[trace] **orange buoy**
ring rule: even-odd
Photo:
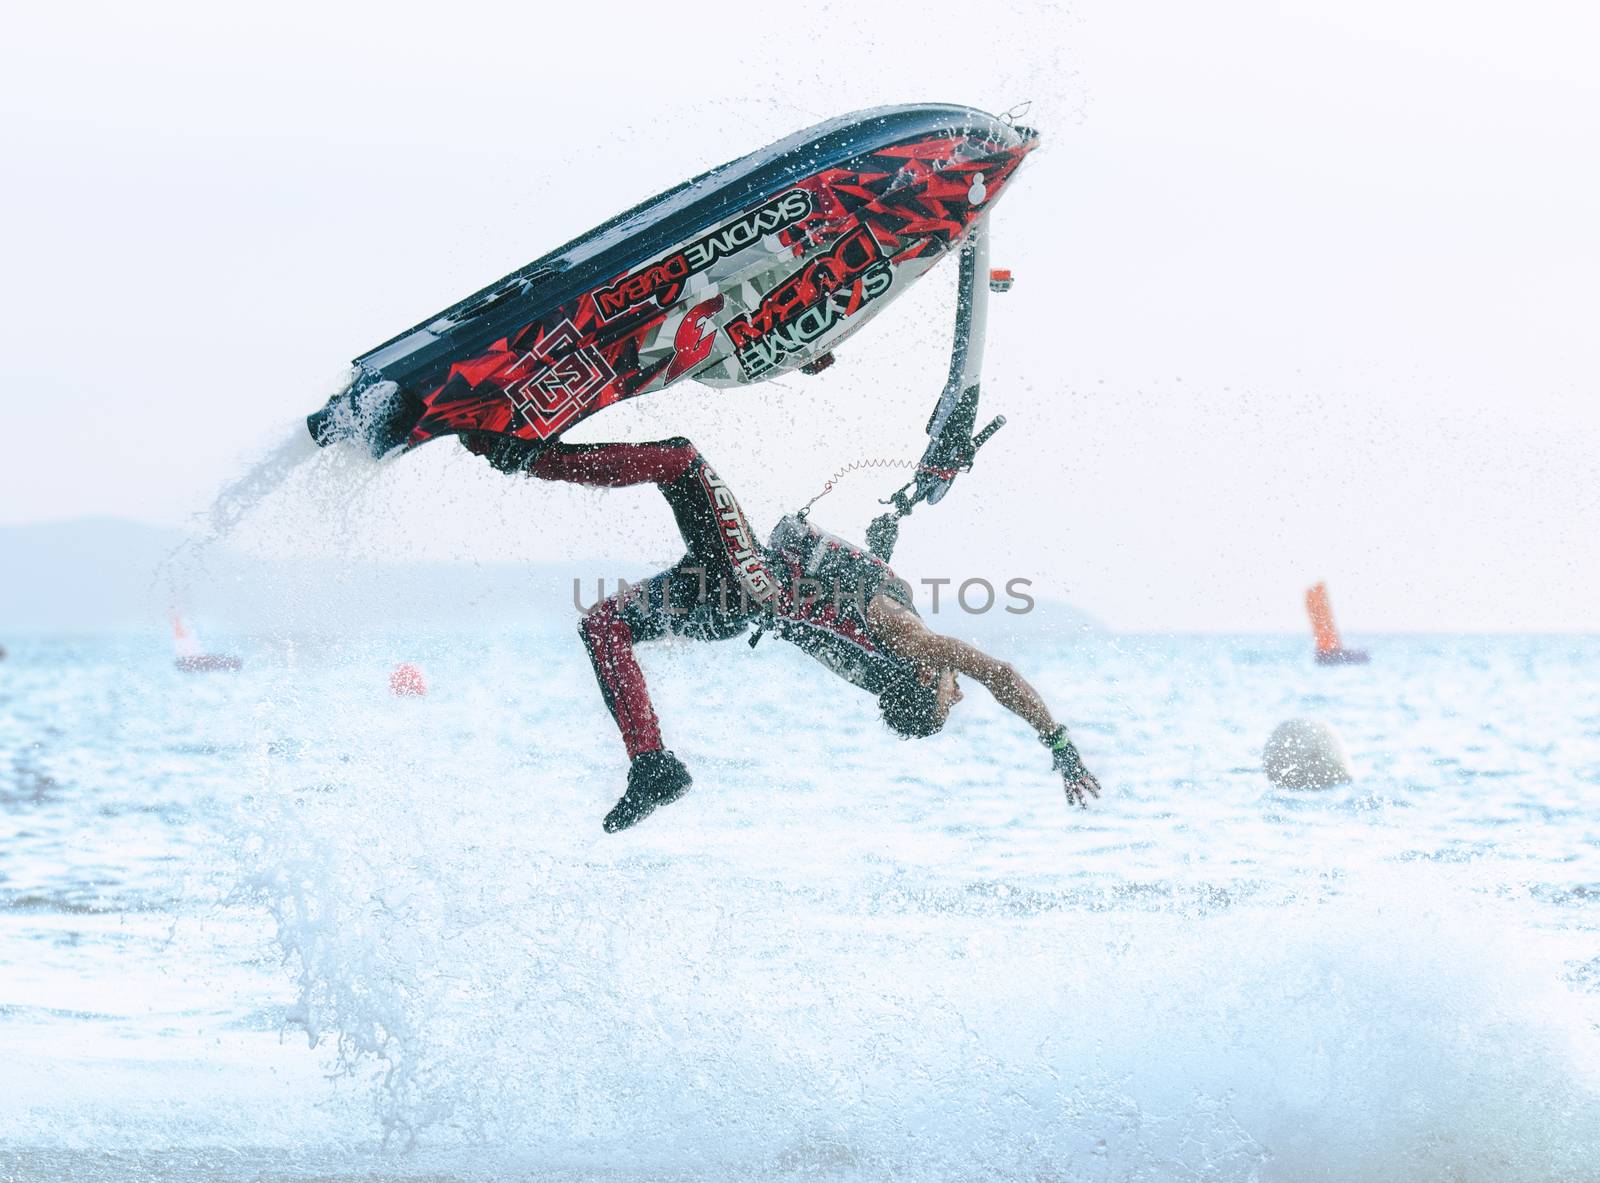
[[[418,667],[410,663],[401,663],[394,668],[390,675],[389,682],[392,693],[397,696],[418,697],[426,695],[427,687],[423,674]]]
[[[1343,647],[1335,624],[1325,583],[1320,582],[1306,591],[1306,604],[1314,635],[1316,648],[1316,659],[1319,664],[1356,664],[1365,663],[1370,659],[1365,651],[1348,650]]]

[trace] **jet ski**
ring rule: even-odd
[[[961,285],[950,380],[929,424],[930,446],[912,500],[937,500],[957,470],[971,462],[985,299],[989,288],[981,225],[1038,139],[1031,129],[968,107],[925,104],[876,108],[825,122],[694,178],[643,203],[355,358],[351,383],[306,421],[314,440],[323,445],[353,437],[379,456],[402,453],[441,435],[484,433],[531,453],[604,408],[687,379],[717,388],[758,383],[799,369],[815,373],[832,361],[832,352],[948,253],[961,253]]]

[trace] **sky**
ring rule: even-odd
[[[1600,16],[1590,4],[1357,1],[1340,5],[1157,2],[697,5],[333,4],[255,6],[171,3],[30,5],[11,14],[0,52],[0,211],[7,282],[0,289],[5,432],[0,438],[0,524],[107,515],[183,525],[340,385],[348,359],[653,192],[830,116],[883,103],[948,100],[1000,112],[1024,101],[1043,141],[993,216],[994,258],[1018,283],[992,306],[984,406],[1009,422],[946,501],[906,523],[896,565],[909,576],[1024,578],[1118,629],[1251,631],[1303,629],[1303,588],[1325,578],[1347,632],[1598,630],[1600,207]],[[857,460],[914,458],[944,372],[954,267],[942,267],[850,341],[827,374],[725,393],[684,385],[591,419],[572,439],[693,437],[765,529]],[[332,461],[317,461],[241,527],[240,544],[271,553],[370,553],[464,560],[672,560],[672,520],[648,491],[591,494],[507,480],[458,449],[435,443],[355,482]],[[816,507],[817,521],[857,538],[894,480],[850,475]]]

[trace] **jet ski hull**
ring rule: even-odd
[[[439,435],[487,432],[535,444],[552,439],[604,408],[690,377],[714,387],[760,382],[808,365],[857,330],[960,242],[994,204],[1037,139],[1035,133],[967,107],[926,105],[881,108],[830,121],[697,177],[647,201],[355,359],[352,385],[307,422],[319,443],[358,434],[378,453],[411,448]]]

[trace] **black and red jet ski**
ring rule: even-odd
[[[798,369],[816,371],[831,361],[832,351],[950,251],[961,253],[960,291],[949,382],[928,425],[930,442],[914,481],[892,499],[900,516],[919,500],[936,501],[1002,419],[973,437],[989,274],[982,224],[1025,156],[1037,146],[1037,132],[972,108],[929,104],[879,108],[830,120],[684,183],[633,208],[355,359],[352,383],[307,420],[318,444],[356,437],[380,457],[448,434],[487,433],[522,458],[603,408],[688,378],[715,387],[756,383]]]

